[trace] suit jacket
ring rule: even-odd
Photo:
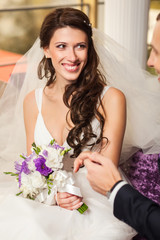
[[[160,206],[152,201],[148,199],[141,194],[131,186],[129,184],[123,185],[120,190],[119,190],[115,198],[114,205],[114,215],[119,219],[123,221],[131,226],[141,234],[146,237],[150,240],[160,240]]]

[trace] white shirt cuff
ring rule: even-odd
[[[116,187],[115,187],[111,193],[109,199],[109,201],[113,207],[114,204],[114,201],[117,193],[121,187],[129,183],[125,182],[127,181],[123,181],[119,183],[118,183]]]

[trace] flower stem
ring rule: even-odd
[[[88,207],[84,202],[81,206],[81,208],[80,206],[77,210],[82,214],[88,209]]]

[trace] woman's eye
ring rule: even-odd
[[[81,44],[77,46],[78,49],[82,49],[86,48],[86,45],[85,44]]]
[[[60,49],[66,48],[65,47],[65,45],[64,44],[60,44],[60,45],[55,46]]]

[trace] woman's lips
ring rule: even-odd
[[[66,70],[70,72],[74,72],[78,70],[79,66],[79,64],[69,65],[71,64],[62,64]]]

